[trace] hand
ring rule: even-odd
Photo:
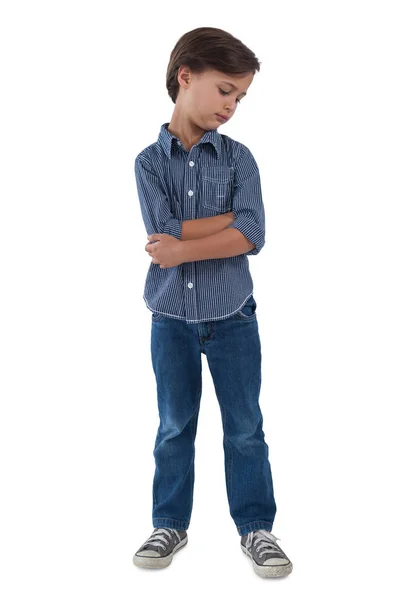
[[[161,268],[170,268],[178,265],[184,262],[182,255],[182,241],[170,235],[166,234],[155,233],[146,237],[150,241],[146,244],[145,249],[152,258],[152,263],[159,264]]]

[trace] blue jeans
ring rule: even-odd
[[[160,420],[154,447],[155,469],[153,484],[153,527],[167,527],[185,531],[189,527],[193,502],[195,441],[202,388],[202,368],[201,353],[206,355],[222,417],[226,488],[230,513],[240,535],[259,529],[272,530],[276,509],[267,444],[264,439],[263,419],[259,404],[261,381],[261,349],[254,297],[251,295],[240,311],[223,320],[189,324],[184,320],[167,317],[159,313],[152,313],[151,348],[152,363],[156,378],[158,409]]]

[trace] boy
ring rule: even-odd
[[[241,548],[251,560],[256,573],[263,577],[279,577],[292,572],[292,563],[276,542],[277,538],[271,532],[276,510],[267,446],[262,428],[263,420],[259,405],[261,378],[261,349],[253,290],[247,255],[258,254],[265,243],[265,218],[257,163],[247,147],[227,136],[216,132],[219,125],[229,120],[247,91],[260,64],[254,54],[236,38],[221,29],[205,27],[188,32],[180,38],[171,54],[167,75],[167,89],[175,107],[170,123],[163,124],[157,141],[140,152],[135,161],[135,174],[141,210],[149,241],[144,248],[152,259],[147,276],[143,298],[152,313],[151,352],[157,387],[157,397],[160,420],[154,450],[156,467],[153,484],[153,533],[133,556],[134,565],[151,568],[166,567],[171,563],[174,553],[186,545],[193,499],[195,440],[202,385],[201,374],[201,353],[206,355],[220,407],[223,424],[226,486],[230,512],[241,538]]]

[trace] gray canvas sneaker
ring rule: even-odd
[[[163,568],[169,566],[175,553],[187,544],[188,536],[185,530],[179,531],[175,529],[165,528],[155,528],[152,534],[133,556],[133,563],[137,566],[148,568]]]
[[[262,577],[281,577],[291,573],[293,566],[290,560],[276,542],[279,538],[275,537],[272,533],[264,529],[260,529],[241,536],[241,547],[243,551],[252,561],[255,572]]]

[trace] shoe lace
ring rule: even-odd
[[[177,536],[179,541],[181,541],[178,531],[176,529],[172,529],[156,528],[150,538],[146,541],[145,546],[150,544],[157,547],[161,547],[165,549],[172,539],[172,532],[175,532],[176,536]]]
[[[253,543],[257,552],[258,552],[260,557],[264,554],[273,553],[278,552],[284,556],[284,554],[277,544],[276,545],[276,541],[281,539],[277,537],[271,533],[266,530],[260,529],[249,533],[246,542],[246,547],[249,551],[249,549]]]

